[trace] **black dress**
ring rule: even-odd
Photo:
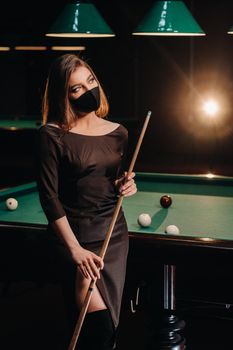
[[[38,159],[38,188],[41,204],[49,223],[66,215],[72,229],[81,245],[85,248],[99,254],[100,250],[109,227],[118,198],[114,181],[122,175],[128,135],[127,130],[121,125],[108,134],[100,136],[92,136],[79,134],[71,132],[66,132],[55,126],[47,124],[39,128]],[[111,238],[104,260],[104,268],[101,272],[101,279],[97,280],[96,284],[112,316],[113,324],[117,327],[119,320],[122,294],[124,285],[128,250],[128,229],[122,208],[121,208],[114,227]],[[59,239],[55,239],[64,261],[68,261],[76,267],[67,249]],[[54,237],[50,224],[48,228]],[[66,263],[62,268],[65,274]]]

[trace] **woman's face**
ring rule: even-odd
[[[86,67],[82,66],[79,66],[71,75],[69,81],[69,97],[72,101],[78,98],[87,91],[92,89],[98,86],[98,84],[92,73]]]

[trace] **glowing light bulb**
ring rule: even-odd
[[[209,116],[215,116],[219,110],[219,105],[216,101],[212,100],[208,100],[203,103],[203,109],[205,113]]]

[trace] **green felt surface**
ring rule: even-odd
[[[47,220],[40,204],[39,200],[39,196],[37,190],[36,183],[32,183],[15,187],[11,189],[3,190],[5,191],[0,191],[0,221],[9,222],[23,223],[40,224],[47,224]],[[5,204],[5,200],[11,197],[15,198],[18,202],[18,206],[16,210],[12,211],[7,209]]]
[[[232,213],[233,205],[233,178],[218,177],[211,179],[201,176],[157,174],[153,174],[137,173],[136,180],[138,188],[138,192],[132,197],[124,198],[123,203],[123,207],[128,225],[129,231],[137,233],[160,234],[165,235],[165,227],[172,224],[179,227],[181,236],[200,237],[214,239],[233,240],[233,217]],[[35,183],[31,183],[6,190],[0,192],[0,221],[4,221],[39,224],[46,224],[47,221],[40,205]],[[149,228],[141,228],[136,221],[140,213],[149,213],[153,219]],[[19,203],[17,210],[13,211],[9,211],[5,205],[5,200],[10,197],[15,197]],[[165,209],[160,206],[160,197],[165,194],[169,194],[172,198],[173,202],[169,208]]]
[[[0,119],[0,129],[12,130],[12,131],[16,130],[25,129],[34,129],[38,128],[41,124],[41,121],[37,120],[23,120],[25,119],[14,120]]]
[[[232,213],[233,205],[233,178],[227,177],[217,176],[211,179],[203,175],[188,175],[148,174],[138,173],[136,179],[138,191],[133,197],[124,198],[123,205],[130,232],[140,232],[154,234],[158,233],[165,235],[165,230],[168,225],[177,225],[180,231],[180,235],[185,236],[205,238],[233,240],[233,217]],[[142,213],[147,213],[151,215],[152,222],[149,228],[141,228],[137,222],[137,217]],[[172,205],[166,209],[162,208],[160,204],[160,198],[165,194],[169,194],[172,198]]]

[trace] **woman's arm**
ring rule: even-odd
[[[37,182],[40,202],[48,221],[57,235],[64,243],[81,272],[86,277],[90,276],[93,280],[94,277],[100,278],[99,269],[103,269],[103,263],[102,259],[93,253],[87,250],[82,248],[74,234],[67,219],[65,211],[59,199],[58,190],[59,175],[58,170],[62,153],[62,147],[56,142],[56,138],[50,134],[42,127],[39,134],[37,161]]]
[[[69,251],[73,259],[79,268],[83,275],[87,278],[90,276],[93,280],[95,277],[100,278],[100,274],[99,269],[103,269],[104,264],[102,258],[101,258],[92,252],[82,248],[74,234],[71,228],[66,216],[64,216],[54,221],[51,225],[55,232],[58,236],[63,242]]]

